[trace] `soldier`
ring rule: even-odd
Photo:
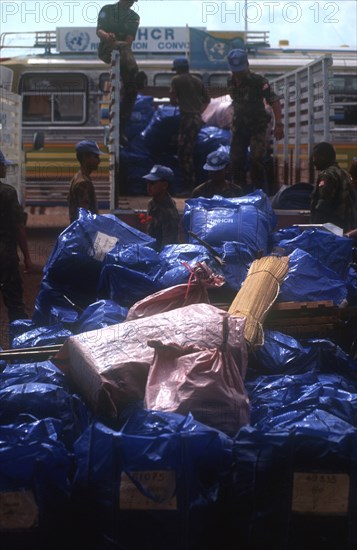
[[[120,141],[123,146],[127,145],[128,141],[125,135],[125,127],[130,118],[136,99],[138,91],[137,81],[138,67],[134,56],[131,47],[136,35],[140,22],[140,17],[134,10],[130,9],[137,0],[119,0],[116,4],[110,5],[106,5],[100,10],[97,23],[97,35],[100,39],[98,54],[100,58],[107,63],[111,63],[111,55],[113,48],[118,47],[120,51],[120,71],[122,83],[122,96],[120,110]]]
[[[203,169],[209,171],[209,179],[205,182],[195,188],[192,193],[192,197],[195,198],[200,197],[211,198],[215,195],[219,195],[226,198],[238,197],[242,195],[242,189],[227,179],[226,178],[227,173],[230,162],[230,155],[223,150],[217,150],[208,154]]]
[[[0,288],[5,306],[7,307],[9,321],[11,322],[17,319],[24,319],[28,317],[25,311],[25,307],[23,301],[23,287],[18,265],[19,261],[17,250],[18,244],[24,257],[26,272],[31,272],[33,267],[28,248],[25,226],[25,214],[18,200],[16,191],[14,187],[5,183],[0,180]],[[7,166],[13,162],[6,160],[0,149],[0,178],[5,178],[6,174]]]
[[[76,153],[77,159],[80,164],[80,170],[75,174],[70,183],[70,187],[68,197],[69,215],[71,223],[78,218],[78,208],[84,208],[95,214],[99,213],[98,212],[96,193],[90,174],[97,169],[100,163],[100,155],[105,154],[99,148],[96,142],[88,140],[84,140],[76,143]]]
[[[336,153],[334,148],[329,142],[322,142],[314,146],[312,159],[315,166],[319,172],[315,186],[311,198],[311,222],[319,224],[328,223],[332,223],[343,229],[345,233],[355,227],[355,199],[351,176],[344,170],[340,167],[336,161]]]
[[[154,165],[149,174],[145,175],[144,178],[147,182],[147,187],[148,193],[152,198],[149,202],[147,212],[149,222],[148,229],[148,234],[152,237],[156,239],[158,251],[167,244],[174,244],[178,242],[179,220],[179,214],[175,202],[169,193],[169,185],[172,184],[174,176],[173,171],[168,167],[160,165]]]
[[[190,73],[188,60],[184,57],[179,57],[174,60],[172,68],[176,73],[171,82],[170,94],[171,104],[179,106],[180,112],[180,123],[178,139],[178,157],[183,179],[184,195],[189,196],[195,186],[195,175],[193,154],[197,136],[203,124],[201,115],[209,103],[210,98],[204,85],[200,79]]]
[[[267,128],[270,118],[265,103],[271,106],[274,116],[274,128],[273,133],[276,140],[282,139],[284,135],[280,101],[278,97],[271,89],[268,81],[263,77],[250,71],[248,59],[246,51],[242,49],[235,49],[230,51],[227,58],[232,75],[228,80],[228,90],[233,102],[233,117],[231,129],[231,146],[230,150],[232,178],[234,183],[241,186],[245,194],[257,188],[267,189],[265,166],[267,147]],[[249,165],[250,179],[250,186],[247,186],[246,175],[248,158],[247,157],[248,147],[250,147]]]

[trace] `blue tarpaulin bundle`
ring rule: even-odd
[[[154,102],[153,97],[144,95],[138,94],[135,103],[130,119],[126,125],[125,129],[125,133],[128,139],[130,140],[142,132],[150,121],[155,111]]]
[[[162,289],[159,279],[150,276],[143,272],[137,271],[121,265],[108,264],[103,266],[98,285],[98,296],[103,299],[107,299],[115,301],[123,307],[129,307],[141,299]]]
[[[177,136],[179,131],[180,115],[179,107],[160,105],[155,112],[146,128],[142,132],[141,134],[150,152],[154,154],[163,151],[171,152],[172,154],[176,154],[177,142]]]
[[[236,204],[228,202],[219,206],[214,205],[205,207],[199,203],[197,207],[190,209],[189,229],[201,239],[213,246],[220,246],[225,242],[233,241],[243,243],[253,255],[260,251],[267,253],[269,228],[269,221],[266,214],[255,206],[251,204]],[[190,236],[188,242],[194,242],[194,237]],[[205,199],[208,201],[213,199]]]
[[[154,239],[132,227],[110,214],[100,215],[93,214],[86,210],[80,209],[79,218],[61,233],[57,240],[44,269],[45,279],[72,289],[77,287],[80,292],[89,287],[91,291],[95,288],[103,261],[107,253],[118,243],[125,245],[139,243],[148,245],[155,243]]]
[[[61,344],[69,337],[73,335],[72,331],[69,330],[59,323],[48,327],[37,327],[23,333],[13,338],[11,345],[12,348],[23,348],[39,346],[44,346],[54,344]]]
[[[180,284],[187,283],[191,274],[190,270],[197,262],[204,262],[212,268],[216,274],[219,270],[212,257],[204,246],[192,244],[185,243],[181,244],[166,245],[160,253],[160,258],[162,267],[159,281],[163,288],[166,288]]]
[[[339,306],[346,305],[347,301],[348,293],[346,285],[337,273],[333,271],[309,254],[299,249],[295,249],[289,256],[289,269],[286,277],[281,286],[278,301],[294,301],[298,302],[305,301],[332,301],[334,305]]]
[[[105,541],[113,548],[119,546],[133,550],[181,550],[185,548],[192,550],[199,548],[211,549],[219,547],[220,533],[217,527],[218,517],[215,513],[219,476],[225,474],[231,463],[231,449],[232,441],[228,436],[195,421],[190,415],[186,417],[176,414],[160,413],[142,410],[131,414],[120,432],[115,431],[98,422],[91,425],[75,445],[77,468],[75,484],[82,503],[86,502],[88,510],[83,510],[89,528],[95,526],[103,537],[98,543]],[[88,521],[88,517],[96,518],[93,525]]]
[[[333,550],[353,550],[357,544],[357,431],[341,420],[338,433],[331,429],[331,415],[325,411],[315,410],[291,431],[283,430],[265,432],[249,427],[241,429],[234,444],[234,468],[232,481],[230,505],[226,508],[230,518],[229,525],[232,539],[238,539],[241,548],[253,550],[270,550],[277,547],[286,550],[316,549]]]
[[[115,324],[125,321],[128,312],[127,308],[122,307],[112,300],[101,300],[89,305],[81,314],[78,319],[77,332],[79,333],[94,330]]]
[[[290,254],[296,249],[300,249],[308,253],[330,269],[334,271],[343,279],[346,277],[349,265],[352,260],[352,240],[346,237],[340,237],[328,231],[314,228],[303,230],[297,227],[293,228],[281,229],[270,236],[273,248],[275,246],[283,248],[286,254]]]
[[[25,424],[17,423],[0,426],[0,488],[1,500],[0,539],[2,548],[32,548],[38,550],[45,550],[52,547],[67,547],[71,532],[70,484],[69,479],[72,467],[72,458],[62,443],[57,440],[56,431],[56,422],[46,418],[46,420],[34,420]]]

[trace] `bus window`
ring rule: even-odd
[[[157,73],[154,77],[153,82],[154,86],[159,87],[170,87],[172,78],[173,78],[174,74],[175,73]]]
[[[153,81],[153,85],[156,87],[170,87],[172,78],[174,77],[176,73],[172,72],[168,73],[158,73],[154,75]],[[202,80],[202,75],[199,73],[190,73],[192,74],[201,80]]]
[[[23,75],[20,83],[20,91],[23,97],[23,122],[26,124],[44,124],[42,123],[55,124],[76,125],[84,123],[86,118],[86,102],[87,80],[83,75],[77,74],[63,74],[57,73],[51,75],[47,73],[39,74],[40,73]]]

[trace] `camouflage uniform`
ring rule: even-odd
[[[140,21],[140,17],[135,11],[117,3],[113,5],[105,5],[100,11],[98,16],[97,31],[101,29],[109,33],[114,33],[118,41],[125,41],[127,36],[136,36]],[[136,79],[138,71],[138,66],[129,44],[120,46],[120,68],[122,84],[122,96],[120,118],[124,124],[129,120],[135,103],[138,91]],[[109,64],[111,62],[112,46],[103,40],[100,40],[98,51],[99,58]]]
[[[250,147],[250,158],[249,156],[251,186],[266,189],[265,161],[267,150],[267,127],[271,117],[264,106],[264,99],[269,106],[279,98],[271,89],[268,81],[262,76],[249,71],[244,77],[239,88],[231,76],[228,80],[228,91],[233,101],[233,117],[231,129],[231,145],[230,149],[232,178],[235,183],[247,191],[246,184],[247,158],[248,147]]]
[[[183,186],[185,190],[191,190],[195,187],[196,182],[193,155],[196,142],[197,136],[203,124],[201,113],[205,105],[210,102],[210,98],[204,84],[196,77],[188,72],[174,76],[171,82],[171,87],[170,94],[173,93],[177,100],[180,110],[180,123],[178,139],[178,157],[183,179]]]
[[[88,203],[88,209],[93,213],[98,214],[98,209],[95,189],[91,179],[87,176],[83,174],[81,170],[79,170],[72,179],[70,183],[70,188],[68,196],[69,215],[71,223],[78,218],[78,209],[83,202]]]
[[[320,224],[325,223],[332,223],[342,228],[347,231],[355,227],[355,199],[350,175],[336,163],[319,173],[314,190],[311,197],[311,222]]]
[[[168,194],[163,201],[158,202],[153,198],[148,204],[147,214],[152,218],[148,226],[148,234],[152,237],[156,239],[158,249],[159,249],[168,244],[174,244],[178,242],[179,214],[175,202],[169,194]]]
[[[17,194],[15,188],[10,185],[0,182],[0,289],[2,293],[4,303],[8,310],[9,321],[27,318],[23,301],[23,287],[18,265],[19,260],[17,252],[17,225],[24,225],[25,217],[23,210],[18,201]]]

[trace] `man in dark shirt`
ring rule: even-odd
[[[23,209],[19,203],[16,191],[14,187],[4,183],[0,179],[0,288],[4,303],[8,311],[9,321],[27,318],[23,301],[23,287],[18,265],[19,261],[17,250],[18,245],[24,257],[25,268],[28,272],[32,271],[32,264],[28,248],[25,226],[25,215]],[[6,160],[1,150],[0,153],[0,178],[5,178],[7,167],[12,162]]]
[[[227,179],[226,178],[227,171],[230,163],[230,155],[223,150],[218,150],[208,154],[205,165],[202,167],[209,172],[209,180],[201,184],[194,189],[192,193],[192,198],[202,197],[211,198],[215,195],[219,195],[226,198],[238,197],[242,195],[242,189]]]
[[[206,89],[203,83],[200,79],[189,72],[189,64],[187,58],[183,57],[179,57],[174,60],[173,65],[173,69],[176,73],[171,82],[170,92],[169,92],[172,105],[178,105],[180,110],[180,123],[178,139],[178,158],[181,171],[182,173],[184,194],[190,195],[195,185],[195,175],[193,154],[197,136],[201,128],[203,123],[201,115],[209,103],[210,98]]]
[[[98,15],[97,28],[97,35],[100,39],[98,54],[101,59],[109,64],[111,61],[111,54],[114,47],[119,48],[120,54],[120,74],[122,82],[122,96],[120,110],[120,139],[122,145],[127,145],[127,140],[125,133],[125,127],[130,118],[136,99],[138,91],[137,80],[138,69],[136,61],[131,48],[137,32],[140,22],[140,17],[134,10],[130,9],[137,0],[119,0],[116,4],[110,5],[105,5],[100,11]]]
[[[156,239],[158,251],[167,244],[174,244],[178,242],[179,219],[179,214],[175,202],[169,194],[169,185],[172,184],[174,176],[173,171],[168,167],[160,165],[154,165],[149,174],[145,175],[144,178],[147,182],[147,186],[148,194],[153,198],[149,201],[147,210],[148,222],[148,234],[152,237]]]
[[[322,142],[314,146],[313,153],[313,162],[319,173],[311,198],[311,222],[319,224],[328,223],[332,223],[343,229],[346,232],[355,227],[355,199],[351,175],[340,167],[336,161],[336,154],[335,150],[331,144],[327,142]]]
[[[80,164],[80,170],[75,174],[70,183],[70,187],[68,196],[69,216],[71,223],[78,218],[78,208],[84,208],[97,215],[98,211],[96,193],[90,174],[97,169],[100,163],[100,155],[105,154],[99,148],[96,142],[88,140],[84,140],[76,144],[76,153],[77,159]]]
[[[267,148],[267,128],[270,118],[266,108],[266,104],[271,106],[275,120],[273,134],[276,140],[282,139],[284,135],[283,126],[281,119],[281,106],[279,98],[271,89],[268,81],[263,77],[250,71],[246,50],[240,49],[234,49],[229,53],[227,58],[232,75],[228,80],[228,91],[233,101],[233,117],[231,131],[231,147],[230,151],[232,176],[233,182],[242,187],[245,193],[250,192],[257,188],[266,189],[265,161]],[[247,186],[246,174],[247,170],[247,158],[248,146],[250,150],[249,162],[250,186]]]

